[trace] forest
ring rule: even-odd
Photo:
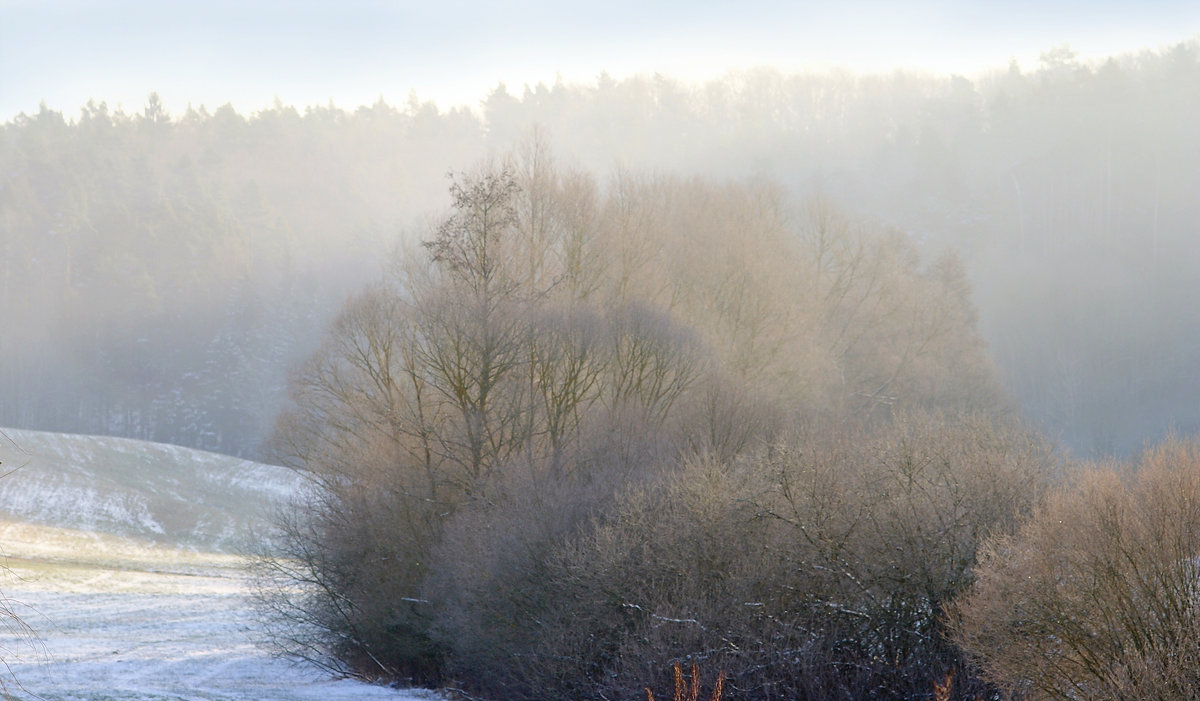
[[[1194,41],[1084,64],[1065,47],[1045,52],[1036,72],[1012,66],[973,78],[752,70],[693,85],[659,75],[495,89],[475,108],[440,109],[413,96],[403,105],[275,107],[244,116],[228,105],[168,114],[156,94],[133,114],[91,101],[75,116],[45,108],[0,125],[0,426],[144,438],[281,463],[303,474],[311,487],[276,519],[277,531],[254,563],[257,605],[278,651],[362,678],[454,689],[468,699],[630,699],[670,693],[673,664],[732,699],[921,698],[1186,698],[1200,691],[1196,555],[1200,542],[1200,405],[1200,317],[1195,308],[1200,212],[1200,44]]]
[[[2,425],[144,437],[246,456],[258,454],[285,396],[286,366],[315,349],[317,337],[361,280],[377,276],[399,239],[417,240],[422,223],[448,205],[445,175],[511,149],[537,125],[559,158],[606,180],[618,171],[770,182],[801,199],[820,196],[858,221],[905,231],[930,256],[952,246],[967,265],[983,334],[1003,385],[1037,425],[1080,456],[1129,455],[1173,428],[1190,433],[1200,421],[1194,401],[1199,322],[1191,305],[1198,181],[1196,126],[1198,61],[1194,42],[1092,65],[1077,64],[1068,50],[1047,51],[1037,72],[999,71],[973,80],[915,75],[783,74],[764,68],[693,86],[658,76],[529,87],[516,96],[500,85],[474,110],[441,111],[414,98],[402,106],[275,108],[244,116],[227,106],[169,116],[152,95],[141,112],[127,114],[93,102],[75,116],[51,111],[19,116],[0,127],[0,209],[3,225],[0,372],[7,396],[0,411]]]

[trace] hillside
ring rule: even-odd
[[[9,472],[0,482],[0,519],[142,540],[149,543],[224,553],[239,552],[255,534],[263,531],[272,506],[300,489],[301,478],[284,468],[181,447],[113,437],[81,436],[8,429],[0,439],[0,462]]]

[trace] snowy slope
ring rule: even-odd
[[[260,635],[247,599],[247,583],[240,551],[265,524],[272,505],[300,488],[299,478],[282,468],[182,448],[121,439],[6,430],[0,436],[0,472],[19,466],[0,480],[0,561],[8,568],[0,577],[4,601],[35,632],[32,640],[7,620],[0,620],[0,696],[51,701],[338,701],[363,700],[413,701],[438,699],[433,693],[397,690],[329,678],[318,670],[275,659],[255,645]]]
[[[0,519],[40,524],[130,537],[157,543],[176,544],[205,550],[232,551],[241,549],[255,533],[261,533],[273,505],[298,490],[302,479],[285,468],[174,446],[110,437],[80,436],[7,429],[0,436],[0,463],[7,475],[0,479]]]

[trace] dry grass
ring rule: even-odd
[[[691,670],[691,680],[689,685],[684,680],[681,664],[677,662],[673,665],[674,681],[674,690],[673,701],[699,701],[700,695],[700,677],[698,665],[693,664]],[[723,669],[719,674],[710,696],[710,701],[721,701],[724,689],[724,685],[726,678],[726,674]],[[656,701],[651,689],[645,688],[647,696],[647,701]]]
[[[947,673],[941,683],[935,679],[933,683],[934,693],[934,701],[950,701],[953,690],[953,680],[954,676],[953,671]]]

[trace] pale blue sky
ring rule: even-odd
[[[150,91],[157,91],[175,114],[188,102],[213,108],[228,101],[246,113],[269,105],[276,96],[293,105],[333,102],[349,108],[383,97],[401,104],[411,89],[441,105],[476,104],[501,80],[516,92],[526,83],[593,80],[603,69],[616,77],[655,71],[692,81],[761,63],[787,69],[840,66],[862,70],[905,68],[970,74],[988,66],[1004,67],[1011,58],[1032,69],[1041,51],[1066,42],[1085,58],[1174,43],[1200,35],[1200,1],[1163,0],[1140,2],[919,0],[913,3],[872,0],[725,3],[613,0],[603,3],[445,1],[427,4],[402,0],[208,0],[197,2],[114,0],[0,0],[0,121],[37,109],[41,101],[72,116],[89,97],[137,112]]]

